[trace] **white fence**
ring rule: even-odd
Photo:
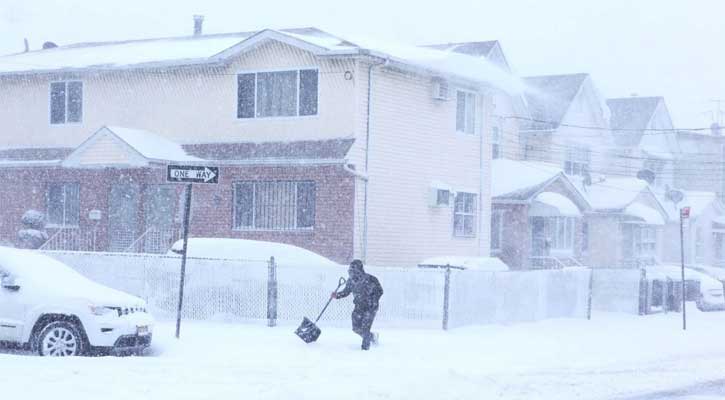
[[[555,317],[587,318],[590,292],[590,270],[581,268],[519,272],[495,272],[448,270],[449,286],[446,290],[446,269],[370,268],[366,271],[378,277],[385,291],[375,325],[413,327],[455,327],[477,324],[531,321]],[[337,285],[339,278],[347,275],[346,267],[322,268],[318,267],[294,268],[261,260],[225,260],[188,258],[183,316],[191,319],[226,318],[236,320],[264,320],[271,316],[283,323],[299,323],[304,315],[314,319]],[[173,317],[177,306],[180,257],[143,254],[113,253],[46,252],[97,282],[144,298],[160,319]],[[348,325],[353,302],[348,298],[334,302],[323,317],[326,325]]]
[[[641,294],[640,289],[641,273],[641,269],[595,269],[593,272],[592,305],[593,310],[619,312],[637,314],[641,312]]]

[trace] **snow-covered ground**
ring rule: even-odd
[[[478,326],[447,331],[427,330],[382,330],[381,345],[368,352],[359,351],[358,337],[346,329],[327,328],[321,320],[323,334],[317,343],[306,345],[292,333],[294,326],[269,327],[218,322],[184,322],[180,342],[173,339],[173,323],[161,323],[155,335],[155,345],[146,357],[53,359],[0,351],[0,388],[3,398],[16,399],[209,399],[557,399],[586,399],[637,398],[661,391],[676,390],[722,379],[725,362],[725,313],[700,313],[690,306],[688,331],[681,331],[681,315],[672,313],[643,317],[620,314],[596,314],[593,320],[551,320],[527,324]]]

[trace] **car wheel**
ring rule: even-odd
[[[83,339],[78,328],[73,323],[62,321],[57,321],[49,324],[43,328],[38,336],[37,343],[38,352],[42,356],[55,356],[60,357],[77,356],[83,354]]]

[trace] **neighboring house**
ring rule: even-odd
[[[588,180],[592,174],[600,174],[604,173],[608,155],[606,149],[612,148],[613,143],[608,127],[608,110],[588,74],[572,74],[570,75],[559,75],[528,77],[523,79],[527,86],[526,99],[529,116],[521,117],[521,140],[523,144],[525,160],[544,162],[561,168],[577,182]]]
[[[533,269],[546,268],[556,268],[581,265],[581,261],[588,248],[586,225],[584,214],[590,210],[590,205],[586,198],[561,169],[540,163],[501,159],[493,161],[491,244],[492,255],[497,256],[513,268]]]
[[[520,121],[510,117],[517,116],[529,116],[523,94],[513,94],[504,90],[492,88],[491,92],[492,100],[490,124],[491,150],[493,159],[505,158],[519,160],[523,158],[523,149],[519,131]],[[440,50],[465,54],[476,57],[484,58],[507,73],[513,73],[499,41],[482,41],[480,42],[465,42],[441,44],[425,46]]]
[[[588,244],[588,255],[585,259],[585,265],[604,268],[621,267],[636,267],[655,264],[662,260],[663,248],[669,246],[669,243],[663,243],[663,231],[668,218],[668,213],[646,181],[635,178],[608,178],[583,188],[593,209],[587,218]]]
[[[721,201],[725,199],[725,162],[725,139],[722,135],[722,129],[714,125],[711,130],[699,131],[690,131],[680,130],[676,131],[678,145],[682,153],[682,157],[676,164],[674,177],[675,181],[674,186],[679,189],[697,191],[715,192],[719,194]]]
[[[644,173],[652,172],[648,178],[656,188],[663,191],[667,187],[671,188],[675,187],[675,167],[679,164],[680,153],[672,121],[663,97],[629,97],[606,100],[611,114],[610,125],[616,146],[612,151],[611,161],[608,166],[607,171],[611,175],[636,177]]]
[[[690,207],[690,217],[685,222],[683,230],[684,238],[684,255],[686,264],[702,264],[721,267],[725,267],[725,209],[717,194],[713,192],[684,191],[684,199],[676,204],[667,200],[662,202],[669,215],[669,222],[666,227],[665,236],[670,246],[665,246],[664,261],[674,263],[681,262],[680,241],[680,209],[684,207]]]
[[[438,255],[487,256],[489,252],[492,93],[520,89],[518,80],[486,59],[453,52],[384,43],[368,45],[356,44],[312,28],[70,45],[0,57],[0,120],[3,126],[0,184],[13,189],[1,193],[0,239],[13,240],[21,215],[28,207],[46,209],[58,235],[76,248],[92,240],[94,249],[115,250],[144,245],[150,232],[173,231],[158,237],[162,242],[178,230],[181,188],[164,183],[164,165],[170,162],[203,163],[221,166],[219,185],[199,186],[193,193],[191,235],[260,239],[300,245],[342,263],[357,257],[378,265],[415,265],[422,259]],[[148,155],[147,140],[157,144],[158,157]]]

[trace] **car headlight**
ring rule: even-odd
[[[102,316],[111,313],[119,313],[120,308],[118,307],[100,306],[90,305],[89,307],[92,314],[99,316]]]

